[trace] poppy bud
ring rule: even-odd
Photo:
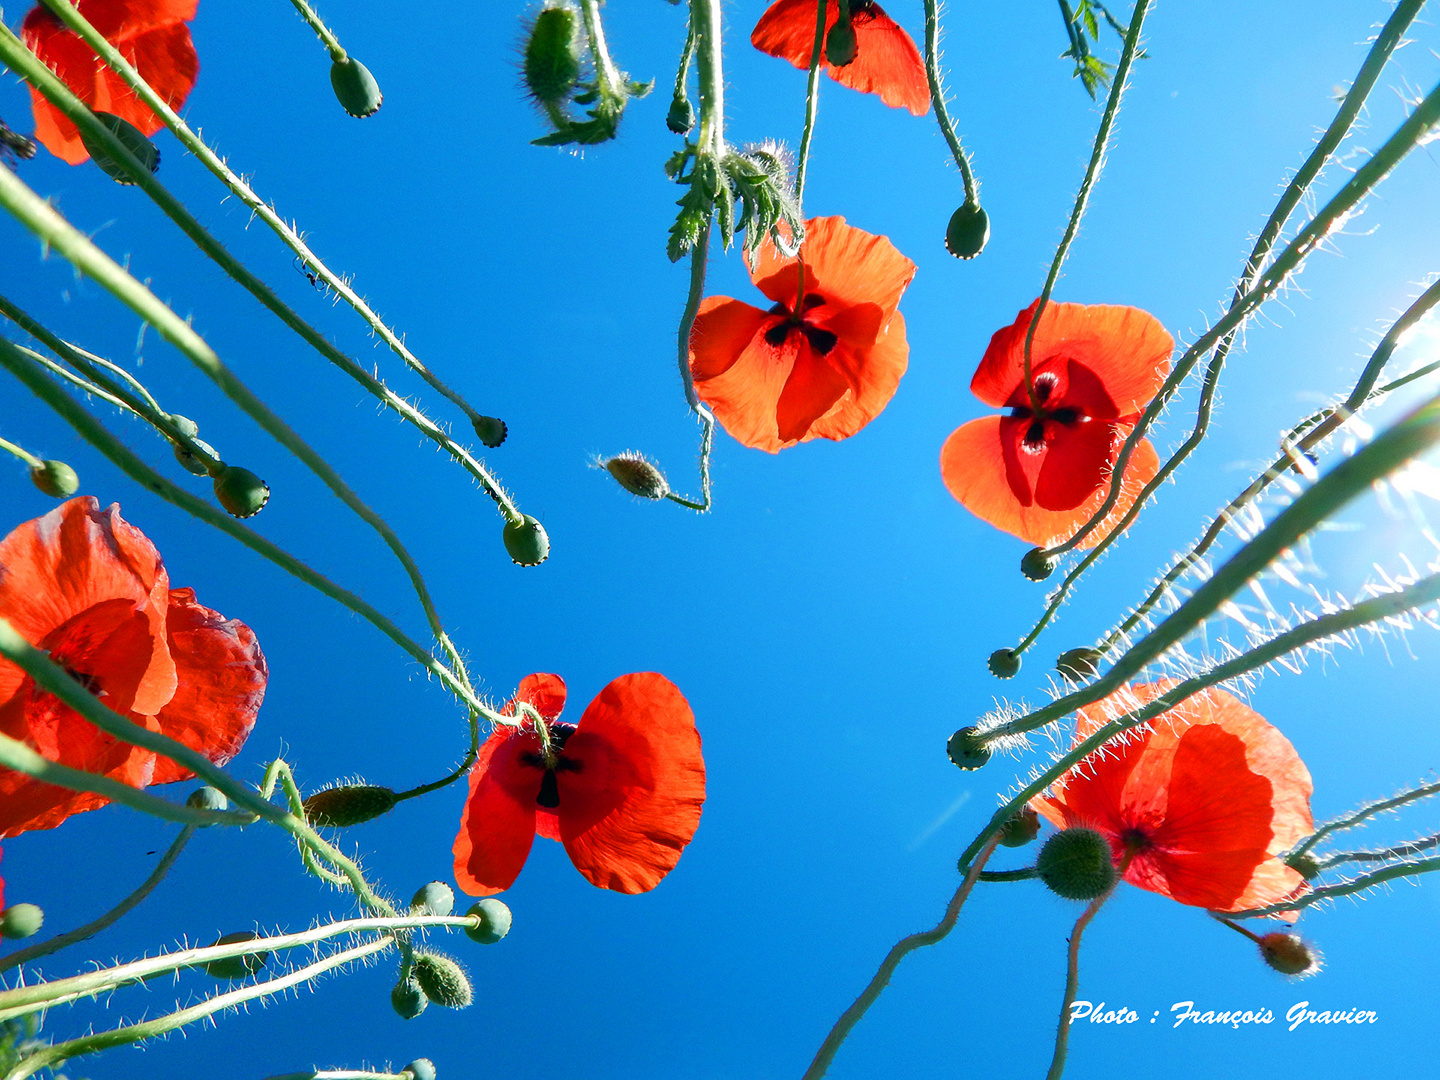
[[[207,785],[197,789],[188,796],[186,802],[187,806],[194,808],[215,811],[223,811],[229,808],[228,798],[220,791]]]
[[[403,1020],[415,1019],[425,1010],[429,1003],[429,999],[414,978],[409,978],[393,986],[391,993],[391,1003],[394,1010]]]
[[[1279,932],[1270,932],[1259,938],[1259,945],[1263,960],[1275,970],[1288,976],[1305,977],[1320,971],[1322,957],[1319,952],[1296,935]]]
[[[486,898],[477,902],[468,910],[467,915],[481,920],[478,926],[465,928],[465,933],[473,940],[482,944],[493,944],[503,939],[508,933],[512,924],[512,913],[506,904],[494,898]]]
[[[373,115],[383,105],[383,95],[376,80],[366,67],[352,57],[332,63],[330,76],[333,89],[337,98],[347,114],[353,117],[362,118]]]
[[[999,649],[992,653],[986,662],[991,673],[998,678],[1007,679],[1012,678],[1020,671],[1021,663],[1020,656],[1010,649]]]
[[[38,466],[31,468],[30,473],[32,481],[41,492],[54,498],[68,498],[76,493],[79,487],[78,476],[68,464],[57,460],[45,460]]]
[[[29,903],[20,903],[7,908],[0,915],[0,936],[9,939],[18,939],[30,937],[42,928],[44,920],[44,912],[39,906]]]
[[[168,418],[171,425],[183,435],[193,439],[198,435],[198,424],[192,419],[179,414],[170,414]]]
[[[401,1074],[408,1074],[414,1080],[436,1080],[437,1073],[434,1064],[429,1059],[421,1058],[413,1061],[404,1067]]]
[[[666,124],[670,131],[678,135],[686,135],[694,126],[696,117],[693,107],[687,97],[683,93],[673,97],[666,119]]]
[[[470,979],[456,962],[445,956],[433,953],[416,953],[412,974],[427,998],[444,1007],[459,1009],[468,1007],[474,998]]]
[[[318,791],[306,798],[302,804],[310,825],[317,827],[348,827],[371,820],[387,812],[395,806],[397,801],[395,792],[387,787],[368,785],[346,785]]]
[[[96,112],[93,116],[113,133],[143,168],[152,173],[157,171],[160,159],[159,151],[149,139],[136,127],[120,117],[104,112]],[[123,185],[131,185],[135,182],[105,148],[99,145],[81,129],[80,136],[84,147],[96,164],[110,177]]]
[[[497,418],[485,416],[478,416],[473,419],[472,424],[482,444],[489,448],[496,448],[503,444],[508,434],[508,429],[504,421]]]
[[[1044,549],[1037,547],[1026,553],[1021,562],[1021,570],[1023,575],[1031,581],[1042,581],[1048,578],[1054,571],[1056,564],[1054,558],[1047,555]]]
[[[522,71],[526,89],[537,102],[550,109],[560,109],[571,96],[581,72],[579,26],[577,12],[566,2],[543,8],[535,17],[525,45]]]
[[[988,762],[992,752],[980,736],[978,728],[971,726],[957,730],[947,741],[947,753],[951,761],[958,767],[966,771],[978,769]]]
[[[1000,829],[1000,844],[1009,847],[1022,847],[1034,840],[1039,833],[1039,821],[1037,812],[1027,805],[1013,815]]]
[[[247,518],[255,515],[265,506],[270,497],[270,490],[267,484],[252,472],[241,467],[225,465],[212,477],[216,499],[228,513],[238,518]]]
[[[1061,654],[1057,660],[1056,667],[1060,674],[1070,681],[1077,682],[1094,677],[1098,672],[1098,664],[1103,654],[1095,648],[1082,647],[1069,650]]]
[[[204,476],[209,474],[210,466],[207,461],[192,453],[183,444],[173,443],[173,450],[175,458],[188,472],[198,476]],[[218,453],[207,443],[192,436],[192,441],[203,452],[208,453],[213,461],[219,461]]]
[[[231,980],[243,979],[262,970],[266,965],[270,953],[266,951],[259,951],[254,953],[208,961],[202,965],[207,973],[213,977]],[[213,944],[224,945],[257,940],[261,935],[250,930],[223,935]]]
[[[963,260],[971,259],[979,255],[987,244],[990,234],[990,225],[987,213],[978,203],[967,201],[952,214],[945,233],[945,247],[952,255]]]
[[[1077,900],[1090,900],[1104,893],[1114,885],[1117,877],[1108,842],[1094,829],[1075,827],[1058,832],[1047,841],[1040,851],[1036,865],[1040,877],[1051,890],[1061,897]]]
[[[831,26],[825,40],[825,60],[834,67],[844,67],[854,62],[857,54],[856,36],[852,25],[848,19],[842,19]]]
[[[453,890],[444,882],[436,881],[423,886],[413,897],[410,906],[410,913],[418,915],[448,916],[453,910],[455,897]]]
[[[664,499],[671,490],[666,479],[659,469],[638,453],[627,452],[610,459],[604,463],[604,467],[623,488],[632,494],[654,500]]]
[[[550,545],[546,532],[542,525],[531,515],[525,515],[520,523],[507,522],[503,530],[502,537],[504,545],[513,562],[522,566],[534,566],[543,563],[548,557]]]
[[[1286,865],[1297,872],[1308,881],[1313,881],[1322,872],[1317,860],[1308,855],[1293,856],[1285,860]]]

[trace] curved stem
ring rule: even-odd
[[[803,200],[808,161],[818,111],[819,77],[824,49],[828,0],[818,0],[815,37],[808,71],[805,116],[796,166],[796,195],[797,217],[803,219]]]
[[[1362,876],[1351,881],[1319,887],[1292,900],[1266,907],[1231,913],[1236,918],[1266,916],[1299,910],[1323,901],[1360,892],[1388,881],[1440,870],[1440,856],[1414,862],[1397,864]]]
[[[0,448],[10,453],[31,469],[38,469],[44,467],[44,461],[38,457],[30,453],[18,445],[0,437]]]
[[[961,174],[966,204],[979,205],[978,185],[973,177],[968,158],[948,113],[939,68],[939,25],[938,0],[925,0],[925,69],[937,122]]]
[[[347,53],[334,34],[305,0],[290,0],[301,17],[317,36],[325,47],[333,62],[344,62],[347,58]]]
[[[1440,782],[1421,786],[1393,797],[1371,803],[1352,813],[1322,826],[1290,853],[1292,858],[1305,855],[1322,840],[1333,833],[1350,829],[1381,813],[1396,809],[1409,803],[1440,793]]]
[[[690,364],[690,338],[703,296],[708,260],[708,247],[713,223],[707,221],[701,230],[691,251],[691,270],[689,288],[686,302],[677,332],[677,358],[687,403],[702,425],[700,454],[701,498],[697,501],[672,493],[665,496],[672,501],[700,512],[708,512],[711,507],[710,459],[713,442],[714,416],[700,399],[695,389]]]
[[[1046,1080],[1059,1080],[1063,1073],[1068,1051],[1068,1035],[1071,1023],[1070,1011],[1078,993],[1078,959],[1082,933],[1112,894],[1116,886],[1112,884],[1110,888],[1093,899],[1078,919],[1070,936],[1067,954],[1067,979],[1057,1029],[1054,1052]],[[1117,874],[1116,885],[1121,878]],[[1123,874],[1123,865],[1119,873]]]

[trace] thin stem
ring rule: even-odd
[[[325,46],[333,62],[344,62],[347,58],[347,53],[334,34],[305,0],[290,0],[302,18]],[[46,0],[47,6],[51,0]]]
[[[149,876],[138,888],[109,911],[89,923],[40,943],[13,952],[0,959],[0,973],[44,956],[50,955],[72,945],[88,939],[108,928],[143,901],[164,878],[185,847],[197,826],[192,824],[183,828]]]
[[[1123,864],[1115,881],[1106,891],[1093,899],[1078,919],[1070,936],[1067,955],[1067,979],[1057,1029],[1054,1052],[1046,1080],[1059,1080],[1064,1071],[1068,1049],[1068,1036],[1071,1022],[1070,1011],[1078,993],[1078,957],[1083,932],[1112,894],[1124,871]]]
[[[708,247],[713,223],[707,221],[701,230],[691,251],[691,271],[688,295],[677,332],[677,358],[687,403],[702,425],[700,452],[701,497],[698,502],[671,492],[666,497],[672,501],[700,512],[709,512],[711,505],[710,457],[713,445],[714,416],[697,395],[690,366],[690,338],[704,291],[708,259]]]
[[[996,882],[1005,882],[1027,880],[1032,880],[1040,877],[1037,867],[1027,867],[1012,870],[1000,871],[982,871],[979,877],[979,881]]]
[[[1440,793],[1440,782],[1424,785],[1390,798],[1373,802],[1350,814],[1324,825],[1291,852],[1292,859],[1305,855],[1330,834],[1352,828],[1381,813],[1396,809],[1401,806]]]
[[[803,196],[809,156],[818,111],[819,79],[825,39],[828,0],[817,0],[816,30],[808,72],[805,117],[796,166],[796,183],[795,188],[797,212],[796,216],[803,219]]]
[[[723,24],[718,0],[691,0],[691,26],[695,35],[697,78],[700,102],[700,128],[697,140],[697,155],[710,155],[717,164],[724,159],[726,148],[724,128]]]
[[[844,1040],[885,989],[899,964],[909,953],[943,940],[955,926],[961,909],[988,859],[999,842],[998,836],[993,836],[978,852],[973,863],[969,865],[963,881],[952,897],[940,922],[933,929],[907,936],[893,946],[866,988],[856,1000],[841,1016],[825,1039],[802,1080],[817,1080],[825,1074]]]
[[[1398,878],[1414,876],[1430,872],[1440,871],[1440,856],[1414,862],[1397,864],[1362,876],[1351,881],[1316,888],[1294,899],[1265,907],[1232,913],[1235,918],[1268,916],[1301,909],[1326,900],[1356,893]]]
[[[1364,850],[1334,853],[1319,861],[1319,868],[1323,870],[1348,862],[1381,862],[1410,856],[1440,846],[1440,833],[1425,838],[1397,845],[1381,850]]]
[[[979,205],[978,185],[973,177],[968,158],[948,113],[939,68],[939,25],[938,0],[925,0],[925,61],[926,73],[937,122],[961,174],[966,204]]]
[[[0,437],[0,448],[10,453],[32,469],[38,469],[44,467],[44,461],[25,450],[17,444],[4,439]]]
[[[472,747],[460,764],[456,769],[442,779],[417,786],[399,793],[394,796],[396,802],[407,800],[444,788],[467,774],[478,756],[478,747]]]
[[[696,41],[692,15],[687,11],[686,41],[682,53],[676,76],[672,99],[678,101],[687,100],[687,87],[690,70],[695,51]]]

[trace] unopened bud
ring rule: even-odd
[[[1067,899],[1088,900],[1099,896],[1114,886],[1117,876],[1108,841],[1094,829],[1075,827],[1056,832],[1039,851],[1036,865],[1041,879],[1056,894]]]
[[[346,785],[322,790],[307,797],[302,804],[310,825],[318,827],[348,827],[371,820],[387,812],[397,804],[396,792],[386,787],[369,785]]]
[[[364,65],[351,56],[343,60],[332,63],[330,78],[337,98],[347,114],[353,117],[362,118],[373,115],[383,105],[383,95],[374,77]]]
[[[213,476],[213,485],[216,499],[228,513],[238,518],[247,518],[255,515],[265,506],[270,497],[270,490],[267,484],[252,472],[237,466],[225,465]]]
[[[465,933],[473,940],[482,944],[494,944],[503,939],[508,933],[512,924],[512,913],[506,904],[494,898],[486,898],[477,902],[468,910],[467,915],[480,920],[477,926],[465,928]]]
[[[157,171],[160,159],[159,151],[149,139],[136,127],[120,117],[104,112],[95,112],[94,117],[111,131],[143,168],[152,173]],[[81,141],[95,163],[111,178],[124,185],[131,185],[136,182],[110,153],[82,128],[80,132]]]
[[[1286,864],[1298,873],[1308,881],[1312,881],[1321,874],[1321,868],[1317,860],[1306,854],[1290,857],[1285,860]]]
[[[844,67],[854,62],[857,54],[857,44],[856,37],[852,24],[848,21],[836,21],[827,34],[825,44],[825,57],[827,62],[834,67]]]
[[[968,260],[978,256],[987,244],[990,234],[990,225],[987,212],[978,204],[967,201],[952,214],[945,233],[945,245],[948,251],[957,258]]]
[[[947,753],[951,761],[958,767],[966,771],[978,769],[988,762],[993,753],[980,736],[978,728],[970,726],[956,731],[947,741]]]
[[[404,1067],[401,1074],[408,1074],[414,1080],[436,1080],[437,1074],[434,1064],[429,1059],[421,1058],[411,1062]]]
[[[194,791],[187,797],[186,804],[193,808],[214,811],[223,811],[228,809],[229,805],[228,798],[220,791],[207,785],[199,788]]]
[[[57,460],[45,460],[38,466],[31,468],[30,475],[33,483],[43,493],[54,498],[68,498],[78,492],[79,482],[77,474],[68,464]]]
[[[481,443],[489,448],[496,448],[503,444],[508,434],[508,429],[504,421],[494,417],[484,416],[478,416],[473,419],[472,424]]]
[[[503,530],[502,537],[504,545],[513,562],[522,566],[534,566],[544,562],[548,557],[550,545],[545,529],[533,516],[525,515],[520,523],[507,522]]]
[[[666,123],[669,130],[678,135],[686,135],[694,126],[696,117],[693,107],[687,97],[683,93],[674,97],[667,114]]]
[[[1259,938],[1259,945],[1263,960],[1272,968],[1288,976],[1303,978],[1318,972],[1321,966],[1321,953],[1296,935],[1280,932],[1270,932]]]
[[[658,468],[638,453],[627,452],[605,461],[604,466],[610,474],[624,489],[632,494],[654,500],[664,499],[671,490],[665,477]]]
[[[29,903],[20,903],[7,908],[0,915],[0,936],[9,939],[20,939],[29,937],[38,932],[44,924],[44,912],[39,906]]]
[[[1048,578],[1054,571],[1056,564],[1054,558],[1047,555],[1044,549],[1037,547],[1028,552],[1022,557],[1021,566],[1022,574],[1031,581],[1042,581]]]
[[[391,1003],[394,1010],[403,1020],[415,1019],[425,1010],[429,1003],[429,999],[414,978],[409,978],[393,986],[391,993]]]
[[[212,977],[233,980],[243,979],[260,971],[266,966],[270,953],[266,951],[259,951],[254,953],[212,960],[204,963],[203,967]],[[250,930],[223,935],[214,944],[218,946],[257,940],[261,935]]]
[[[572,96],[581,72],[580,52],[579,16],[571,4],[562,2],[544,8],[536,14],[525,44],[523,66],[523,77],[526,89],[537,102],[552,109],[559,109]]]
[[[1039,820],[1037,812],[1029,806],[1025,806],[1014,814],[1001,828],[999,843],[1007,847],[1022,847],[1034,840],[1039,832]]]
[[[988,670],[998,678],[1006,679],[1013,678],[1021,668],[1021,659],[1017,653],[1009,649],[999,649],[992,653],[987,661]]]
[[[473,997],[472,987],[468,977],[460,966],[448,957],[433,953],[416,953],[413,968],[414,978],[429,999],[444,1007],[459,1009],[470,1006]]]
[[[1061,654],[1057,660],[1056,667],[1060,674],[1072,682],[1078,682],[1094,677],[1098,672],[1098,665],[1103,655],[1099,649],[1085,647],[1068,650]]]
[[[198,476],[204,476],[209,474],[211,466],[210,462],[190,452],[185,445],[177,442],[172,445],[175,458],[188,472]],[[218,461],[219,457],[214,448],[207,443],[192,436],[192,441],[202,452],[207,453],[212,461]]]
[[[453,910],[455,898],[453,890],[444,882],[436,881],[423,886],[413,897],[410,906],[410,913],[418,915],[448,916]]]

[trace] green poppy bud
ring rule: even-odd
[[[969,771],[977,769],[986,764],[993,754],[981,737],[977,727],[971,726],[956,731],[947,741],[947,753],[951,761],[959,768]]]
[[[310,825],[317,827],[348,827],[371,820],[387,812],[397,804],[396,793],[387,787],[368,785],[345,785],[319,791],[306,798],[302,804]]]
[[[472,1003],[473,995],[471,983],[464,971],[456,962],[440,954],[416,952],[412,971],[415,980],[428,998],[443,1007],[459,1009],[467,1007]]]
[[[479,926],[465,928],[465,933],[473,940],[482,944],[494,944],[503,939],[508,933],[512,924],[512,913],[506,904],[494,898],[486,898],[477,902],[468,910],[467,916],[480,918]]]
[[[204,476],[209,474],[211,466],[206,460],[190,452],[185,445],[178,443],[172,444],[175,458],[188,472],[198,476]],[[209,454],[212,461],[219,461],[219,456],[215,449],[207,443],[192,436],[192,441],[203,452]]]
[[[194,420],[179,414],[170,414],[168,418],[172,426],[181,434],[193,439],[198,435],[198,425]]]
[[[410,906],[410,913],[418,915],[448,916],[453,910],[455,898],[453,890],[444,882],[436,881],[423,886],[413,897]]]
[[[120,117],[105,112],[96,112],[94,117],[113,133],[143,168],[152,173],[157,171],[160,159],[159,151],[149,139],[136,127]],[[135,181],[111,155],[107,149],[100,145],[82,129],[80,133],[81,141],[96,164],[110,177],[123,185],[133,185]]]
[[[992,653],[987,661],[988,668],[992,674],[998,678],[1005,679],[1013,678],[1021,668],[1021,657],[1011,649],[999,649]]]
[[[391,990],[391,1002],[393,1010],[403,1019],[414,1019],[424,1012],[429,1003],[429,999],[413,977],[396,984]]]
[[[1117,875],[1108,841],[1094,829],[1075,827],[1058,832],[1048,840],[1039,853],[1036,866],[1042,880],[1056,894],[1067,899],[1090,900],[1103,894],[1115,884]]]
[[[333,62],[330,75],[332,86],[337,98],[347,114],[353,117],[362,118],[373,115],[383,105],[383,95],[376,80],[367,68],[352,57]]]
[[[1307,854],[1305,855],[1291,856],[1285,860],[1286,865],[1297,872],[1308,881],[1312,881],[1322,873],[1318,861],[1311,856]]]
[[[401,1073],[407,1073],[415,1080],[436,1080],[437,1073],[434,1064],[429,1059],[421,1058],[413,1061],[405,1066]]]
[[[1039,830],[1039,820],[1037,812],[1029,806],[1025,806],[1014,814],[1001,828],[999,843],[1007,847],[1023,847],[1035,839]]]
[[[958,258],[967,260],[978,256],[987,244],[990,233],[988,214],[979,204],[967,201],[953,213],[947,226],[945,237],[945,246],[950,253]]]
[[[478,416],[472,420],[472,424],[482,444],[489,448],[496,448],[503,444],[508,434],[508,429],[504,421],[497,418],[485,416]]]
[[[187,797],[186,804],[193,808],[215,811],[223,811],[228,809],[229,802],[225,794],[210,786],[206,785],[195,790]]]
[[[686,96],[682,94],[673,97],[666,119],[666,123],[669,130],[678,135],[686,135],[693,129],[696,119],[693,107]]]
[[[1048,578],[1054,571],[1056,564],[1054,558],[1047,555],[1044,549],[1037,547],[1032,549],[1022,558],[1021,565],[1022,574],[1031,581],[1042,581]]]
[[[231,980],[243,979],[260,971],[266,966],[270,954],[267,950],[254,953],[208,961],[202,965],[207,973],[213,977]],[[213,944],[223,945],[258,940],[260,935],[250,930],[223,935]]]
[[[1259,938],[1259,948],[1266,964],[1285,975],[1303,978],[1320,971],[1322,957],[1319,952],[1296,935],[1280,932],[1270,932]]]
[[[44,460],[42,464],[31,469],[30,474],[33,483],[43,493],[54,498],[68,498],[78,492],[79,482],[77,474],[68,464],[57,460]]]
[[[257,475],[241,467],[225,465],[213,476],[213,485],[216,499],[228,513],[238,518],[247,518],[255,515],[265,506],[270,497],[270,488]]]
[[[664,499],[671,490],[666,479],[659,469],[638,453],[627,452],[605,461],[604,467],[625,490],[635,495],[654,500]]]
[[[543,527],[533,516],[525,515],[520,523],[507,522],[503,530],[502,537],[504,545],[513,562],[521,566],[534,566],[543,563],[548,557],[550,546],[547,533]]]
[[[29,903],[20,903],[7,908],[0,915],[0,936],[9,939],[18,939],[30,937],[40,930],[44,922],[44,912],[39,906]]]
[[[1068,650],[1061,654],[1057,660],[1056,667],[1060,674],[1072,682],[1080,682],[1098,675],[1098,666],[1103,654],[1099,649],[1084,647]]]
[[[835,22],[827,34],[825,44],[825,59],[831,66],[844,67],[854,62],[857,54],[857,44],[854,29],[848,19]]]
[[[526,89],[535,101],[549,109],[558,110],[571,98],[581,73],[579,15],[570,3],[559,3],[544,8],[535,16],[525,44],[522,71]]]

